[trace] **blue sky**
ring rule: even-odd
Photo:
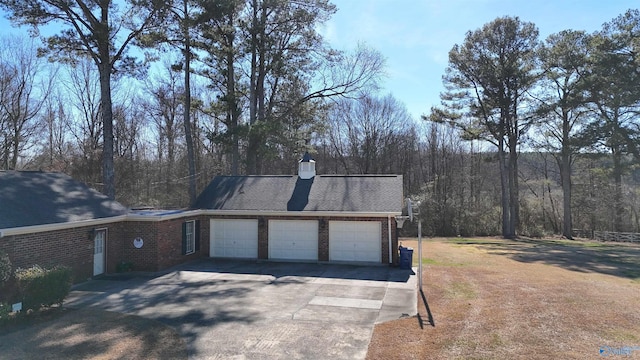
[[[433,106],[439,104],[439,93],[443,90],[441,78],[447,65],[449,51],[453,45],[462,43],[466,32],[475,30],[500,16],[518,16],[521,20],[532,22],[538,27],[541,39],[565,29],[583,30],[592,32],[600,29],[602,24],[623,13],[628,9],[640,7],[640,0],[332,0],[339,10],[321,30],[326,40],[335,48],[342,50],[354,49],[360,41],[380,51],[386,59],[387,76],[383,84],[382,94],[391,93],[404,104],[416,120]],[[21,31],[9,28],[9,23],[2,15],[0,22],[1,31]]]
[[[358,42],[363,42],[381,52],[386,59],[387,75],[382,91],[392,94],[405,105],[417,121],[420,115],[428,113],[431,107],[439,104],[439,94],[443,89],[441,78],[448,63],[448,53],[454,44],[461,44],[467,31],[473,31],[500,16],[517,16],[523,21],[533,22],[539,29],[541,39],[565,29],[583,30],[590,32],[599,30],[603,24],[623,13],[628,9],[640,7],[640,1],[635,0],[439,0],[331,0],[339,9],[322,30],[325,37],[334,48],[345,50],[355,48]]]

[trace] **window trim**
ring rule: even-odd
[[[188,255],[192,254],[196,252],[196,220],[191,220],[189,221],[185,221],[184,230],[184,242],[185,246],[184,251],[184,255]],[[189,233],[189,228],[191,224],[191,233]]]

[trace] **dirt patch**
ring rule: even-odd
[[[417,317],[380,324],[375,327],[367,359],[493,359],[497,358],[520,359],[547,359],[551,358],[578,359],[598,358],[607,354],[619,356],[616,351],[628,352],[623,358],[640,358],[640,248],[632,246],[574,244],[562,242],[512,241],[497,239],[484,239],[469,241],[439,239],[423,242],[423,281],[424,299],[419,295]],[[403,239],[403,244],[417,248],[416,244]],[[428,321],[431,314],[435,327]]]
[[[186,343],[180,337],[175,330],[159,322],[139,317],[91,309],[76,310],[63,308],[50,314],[2,330],[0,337],[0,357],[10,359],[157,359],[161,358],[180,359],[187,359]]]

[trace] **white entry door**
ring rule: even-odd
[[[254,259],[258,257],[258,223],[257,219],[212,219],[210,222],[210,257],[240,258],[250,258]]]
[[[296,260],[318,260],[318,220],[269,220],[269,259]]]
[[[105,263],[106,233],[106,229],[102,229],[100,230],[96,230],[94,240],[93,276],[103,274],[105,271]]]
[[[382,257],[381,246],[381,223],[378,221],[329,221],[329,260],[334,261],[361,262],[381,262]]]

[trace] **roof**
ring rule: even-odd
[[[297,176],[216,176],[200,195],[192,207],[198,209],[258,211],[292,211],[327,212],[398,213],[402,211],[403,197],[403,183],[401,175],[316,175],[313,179],[302,180]]]
[[[6,229],[20,227],[71,222],[110,217],[126,214],[128,210],[124,206],[113,200],[66,175],[60,173],[17,171],[0,171],[0,229]]]

